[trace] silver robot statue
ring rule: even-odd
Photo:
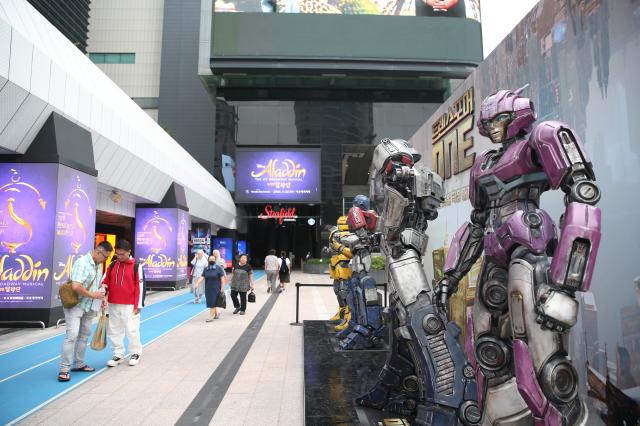
[[[375,148],[371,173],[371,194],[381,215],[381,247],[386,257],[390,292],[390,352],[376,385],[356,402],[362,405],[407,416],[414,416],[416,425],[476,425],[481,417],[476,401],[476,387],[473,368],[467,361],[458,339],[461,330],[453,323],[448,322],[444,313],[437,308],[422,263],[427,244],[426,229],[429,221],[437,218],[437,209],[443,200],[442,182],[438,176],[418,163],[421,156],[407,141],[385,139]]]
[[[439,304],[445,307],[447,298],[483,252],[485,257],[476,292],[472,318],[468,318],[465,348],[476,373],[479,401],[483,414],[482,425],[573,425],[586,423],[586,410],[578,395],[578,375],[567,354],[567,333],[576,322],[578,309],[575,293],[589,290],[601,234],[600,228],[601,212],[595,205],[601,197],[589,157],[574,131],[565,124],[554,121],[542,122],[533,127],[536,117],[531,100],[522,96],[520,89],[516,91],[501,90],[483,100],[477,124],[480,133],[499,146],[478,156],[471,170],[469,196],[473,209],[470,222],[463,225],[454,236],[445,264],[445,276],[439,284]],[[560,220],[559,238],[553,220],[540,206],[540,193],[551,189],[564,191],[566,209]]]

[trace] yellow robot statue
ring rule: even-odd
[[[346,216],[340,216],[335,227],[331,228],[329,235],[329,242],[332,255],[330,266],[330,275],[333,280],[333,286],[339,305],[339,310],[330,320],[335,321],[342,320],[335,328],[337,332],[343,329],[349,324],[350,314],[346,299],[348,294],[348,283],[351,278],[352,272],[349,263],[352,257],[351,250],[340,241],[342,237],[349,234],[347,220]]]

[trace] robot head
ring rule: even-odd
[[[340,216],[337,221],[338,230],[341,231],[348,231],[349,229],[347,221],[347,216]]]
[[[358,207],[362,210],[365,211],[370,209],[370,202],[368,197],[364,195],[360,194],[361,195],[356,195],[356,196],[353,201],[353,205],[354,207]]]
[[[530,99],[520,96],[526,85],[514,92],[507,90],[501,90],[483,100],[479,117],[477,121],[477,126],[480,134],[490,138],[493,143],[501,143],[510,140],[519,135],[525,134],[531,131],[531,125],[536,119],[533,104]]]

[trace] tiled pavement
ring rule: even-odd
[[[139,365],[134,368],[124,364],[106,371],[46,406],[25,419],[21,424],[38,425],[172,425],[178,420],[210,376],[227,354],[267,299],[266,280],[262,278],[256,282],[257,303],[249,304],[246,316],[232,315],[232,309],[224,310],[220,320],[205,324],[206,312],[198,316],[146,347]],[[295,320],[295,282],[330,284],[329,277],[292,272],[290,287],[280,295],[219,406],[210,425],[304,425],[303,387],[302,327],[289,325]],[[325,319],[335,311],[336,302],[331,288],[308,288],[301,288],[300,307],[300,319]]]

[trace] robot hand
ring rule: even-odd
[[[542,288],[538,293],[538,299],[536,305],[536,311],[537,315],[536,320],[541,326],[544,329],[554,330],[561,333],[566,333],[577,321],[578,302],[571,296],[565,293],[545,286],[547,288]]]
[[[324,246],[321,251],[321,254],[322,258],[327,258],[331,257],[332,253],[332,251],[329,247],[325,246]]]
[[[375,233],[371,234],[369,238],[369,243],[372,248],[379,248],[381,243],[381,235],[380,231]]]
[[[435,295],[435,300],[436,306],[440,311],[441,313],[446,314],[447,312],[447,303],[450,296],[452,294],[457,290],[457,282],[448,277],[444,277],[438,282]]]

